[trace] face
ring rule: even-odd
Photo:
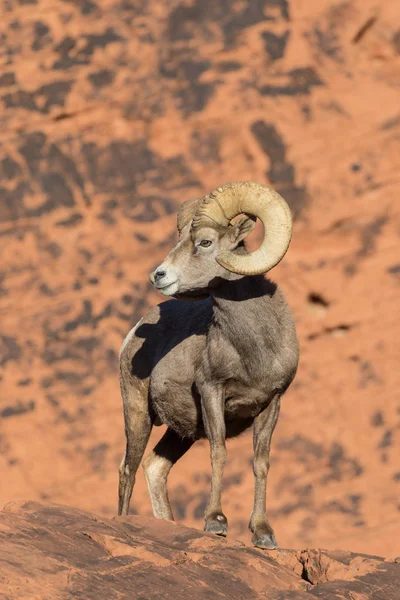
[[[254,221],[247,217],[242,217],[234,225],[224,230],[211,227],[203,227],[190,232],[190,223],[183,229],[180,240],[163,262],[150,276],[150,280],[163,295],[191,299],[201,299],[208,296],[211,289],[222,279],[231,279],[233,275],[217,263],[216,258],[221,251],[233,251],[254,226]]]

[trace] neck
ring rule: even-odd
[[[244,302],[254,300],[261,297],[269,297],[273,296],[276,290],[277,286],[262,275],[248,276],[243,276],[232,273],[229,279],[224,279],[212,292],[213,305],[216,307],[223,305],[227,302],[232,303]]]
[[[237,276],[229,280],[225,280],[212,292],[213,318],[211,328],[216,328],[229,340],[234,347],[240,346],[241,350],[251,355],[255,352],[254,343],[267,320],[266,315],[271,311],[271,301],[275,294],[277,286],[262,276]]]
[[[235,347],[240,339],[241,346],[248,347],[249,352],[253,351],[255,330],[259,329],[261,320],[263,323],[271,301],[277,288],[275,284],[267,280],[262,276],[242,276],[223,281],[212,293],[213,313],[213,325],[223,331],[225,336],[229,338]]]

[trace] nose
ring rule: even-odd
[[[161,269],[157,269],[154,274],[154,278],[155,282],[156,283],[166,275],[166,274],[165,270]]]

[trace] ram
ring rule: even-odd
[[[187,452],[196,440],[207,437],[209,441],[212,467],[211,495],[205,514],[205,530],[226,536],[228,524],[222,508],[221,495],[224,466],[226,462],[226,439],[238,435],[253,424],[255,493],[249,526],[254,544],[262,548],[275,548],[277,543],[266,513],[266,489],[271,439],[279,415],[280,399],[294,378],[298,363],[298,344],[292,315],[282,293],[275,284],[263,276],[279,262],[286,253],[291,238],[292,226],[290,210],[279,193],[252,181],[228,183],[202,198],[189,200],[182,205],[178,214],[179,241],[162,263],[149,277],[161,294],[174,297],[151,310],[130,332],[123,343],[120,355],[120,380],[125,421],[126,449],[120,468],[119,491],[119,514],[128,514],[136,472],[143,456],[153,425],[165,424],[168,429],[143,464],[154,515],[158,518],[173,519],[167,491],[167,476],[174,463]],[[260,247],[251,253],[245,248],[244,239],[253,229],[258,217],[264,226],[264,236]]]

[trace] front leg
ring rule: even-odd
[[[273,530],[268,521],[266,511],[266,487],[269,468],[269,460],[271,441],[272,435],[279,416],[280,402],[280,396],[276,395],[272,400],[266,409],[260,413],[254,422],[254,429],[253,436],[254,443],[254,458],[253,467],[255,479],[255,483],[254,504],[249,526],[253,534],[252,539],[254,545],[261,548],[273,549],[278,546]]]
[[[228,527],[227,519],[223,513],[221,498],[223,473],[226,462],[226,449],[225,440],[226,432],[224,412],[224,398],[223,387],[204,383],[199,390],[201,395],[202,415],[206,434],[210,444],[210,450],[212,470],[211,495],[209,503],[205,513],[205,531],[212,532],[218,535],[226,536]]]

